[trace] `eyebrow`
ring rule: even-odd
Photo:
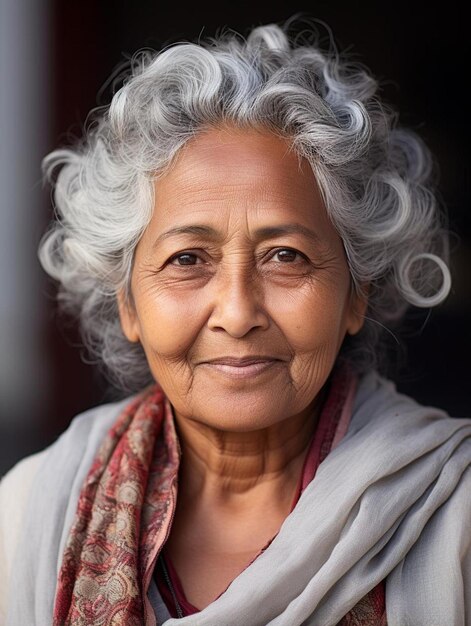
[[[257,241],[268,239],[287,234],[301,234],[318,245],[321,243],[321,238],[312,230],[298,223],[293,223],[276,226],[267,226],[255,230],[254,235]],[[177,226],[170,229],[159,235],[151,246],[155,248],[164,240],[174,236],[183,235],[195,235],[215,240],[222,239],[221,234],[215,229],[209,226],[203,225],[189,225],[185,226]]]
[[[316,232],[300,224],[295,223],[291,224],[286,224],[278,226],[269,226],[258,229],[255,232],[256,239],[261,240],[272,238],[282,235],[289,234],[300,234],[311,240],[316,244],[320,244],[321,239]]]
[[[195,235],[214,239],[219,238],[219,234],[216,230],[209,226],[199,225],[188,225],[186,226],[180,226],[174,227],[160,234],[155,240],[152,246],[154,248],[165,239],[175,236],[186,234]]]

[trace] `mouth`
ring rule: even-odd
[[[213,371],[235,379],[250,378],[262,374],[283,363],[283,360],[269,356],[255,355],[257,356],[238,357],[226,356],[201,362],[200,365],[208,368]]]

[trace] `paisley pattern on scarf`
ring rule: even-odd
[[[141,394],[124,410],[104,441],[92,466],[80,495],[75,520],[68,538],[59,575],[54,610],[54,626],[84,626],[113,625],[142,626],[145,612],[143,582],[147,572],[153,569],[155,538],[160,536],[168,519],[171,491],[178,472],[179,456],[177,439],[170,407],[162,391],[156,385]]]
[[[143,626],[152,609],[147,600],[147,591],[158,554],[169,533],[176,501],[176,490],[180,453],[171,407],[158,385],[154,385],[140,394],[125,408],[103,442],[80,493],[75,519],[68,537],[59,574],[54,609],[53,626]],[[323,445],[314,452],[321,462],[331,449],[348,390],[354,382],[350,370],[340,369],[335,372],[323,410],[319,425],[325,424],[325,430],[318,439]],[[381,582],[340,621],[339,626],[385,626],[384,586]]]

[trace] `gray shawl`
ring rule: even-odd
[[[386,577],[386,603],[388,626],[464,626],[471,621],[471,419],[452,419],[438,409],[421,406],[396,391],[393,384],[372,373],[363,378],[356,395],[351,422],[346,436],[321,464],[313,481],[309,484],[269,548],[232,582],[227,591],[198,614],[180,619],[166,618],[164,626],[265,626],[334,626],[369,590]],[[49,448],[34,482],[12,575],[8,626],[50,626],[56,582],[63,547],[74,516],[80,488],[102,440],[127,401],[98,407],[77,417],[65,433]],[[158,616],[162,604],[154,585],[148,592]],[[152,616],[150,622],[162,624],[163,618]]]

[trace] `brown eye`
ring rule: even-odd
[[[172,258],[170,262],[175,265],[186,266],[192,265],[196,265],[198,261],[197,255],[190,253],[184,253],[176,255]]]
[[[283,249],[278,251],[275,255],[276,259],[279,261],[287,263],[293,262],[295,261],[298,254],[295,250],[289,249]]]

